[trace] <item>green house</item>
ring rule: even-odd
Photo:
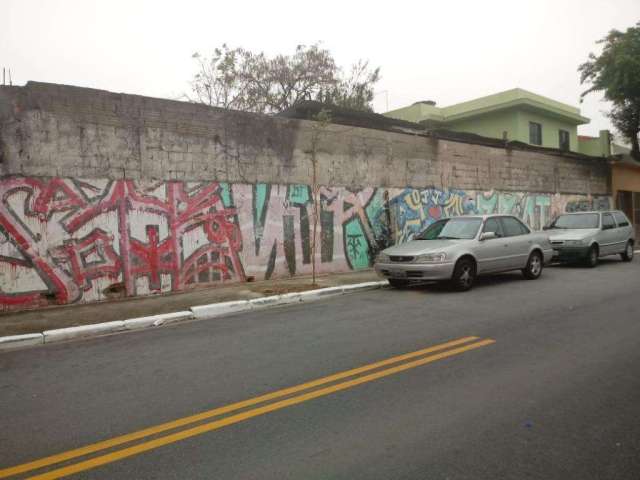
[[[591,120],[581,115],[578,108],[517,88],[507,91],[444,107],[437,107],[434,101],[420,101],[406,107],[390,111],[383,114],[390,117],[423,124],[431,128],[437,128],[474,133],[482,136],[522,142],[534,145],[581,153],[594,156],[609,156],[609,135],[607,131],[600,132],[600,137],[578,137],[577,130],[578,125],[587,124]]]

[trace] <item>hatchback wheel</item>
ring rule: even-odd
[[[475,264],[471,259],[463,258],[457,262],[451,281],[452,287],[458,291],[466,291],[472,289],[476,276],[476,268]]]
[[[598,258],[599,254],[598,247],[594,245],[589,249],[586,260],[586,265],[591,268],[593,268],[597,266],[598,262]]]
[[[626,262],[630,262],[633,260],[634,252],[634,247],[633,243],[629,240],[626,247],[625,252],[621,254],[621,256],[622,260]]]
[[[538,252],[532,252],[528,260],[526,267],[522,271],[525,278],[529,280],[534,280],[540,277],[543,269],[543,260],[542,255]]]

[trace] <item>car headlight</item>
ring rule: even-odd
[[[383,253],[379,253],[377,256],[375,261],[378,263],[385,263],[390,262],[390,258],[389,255]]]
[[[570,246],[583,246],[584,244],[583,240],[566,240],[565,243],[565,245]]]
[[[415,258],[415,263],[441,263],[445,261],[446,257],[445,253],[441,252],[441,253],[426,254],[420,255]]]

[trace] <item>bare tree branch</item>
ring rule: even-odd
[[[199,67],[191,82],[192,95],[184,95],[192,101],[219,107],[271,114],[281,112],[301,101],[314,99],[347,107],[370,111],[374,85],[380,78],[378,68],[371,70],[367,61],[360,61],[351,67],[350,75],[345,77],[328,50],[321,48],[318,43],[310,46],[298,45],[293,55],[278,55],[270,59],[263,52],[255,53],[239,48],[232,49],[225,44],[214,50],[210,57],[203,57],[197,53],[193,55]]]

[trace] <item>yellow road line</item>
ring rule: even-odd
[[[53,480],[91,469],[192,437],[199,435],[258,416],[343,390],[442,359],[495,343],[493,339],[487,339],[426,357],[340,383],[326,387],[250,410],[215,421],[187,429],[87,460],[31,477],[30,480]]]
[[[474,336],[469,336],[413,352],[401,355],[353,369],[341,372],[315,380],[228,405],[203,412],[127,434],[29,462],[0,470],[0,479],[37,469],[86,455],[183,426],[267,401],[272,400],[318,386],[405,360],[469,342],[479,338]]]

